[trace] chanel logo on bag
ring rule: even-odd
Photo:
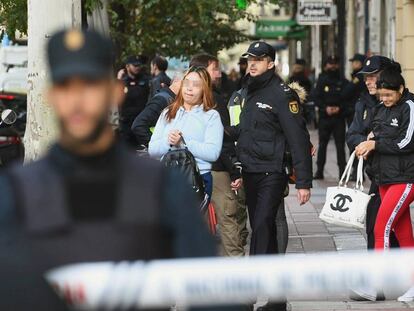
[[[338,194],[333,198],[338,200],[336,200],[336,205],[330,204],[331,209],[335,211],[344,212],[348,211],[350,209],[347,207],[345,207],[346,202],[347,204],[347,199],[350,203],[351,202],[353,201],[351,197],[347,195],[339,194]]]

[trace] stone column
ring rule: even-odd
[[[81,0],[28,0],[28,72],[27,117],[26,133],[24,138],[25,152],[25,161],[30,161],[39,158],[47,149],[57,136],[58,131],[55,119],[52,111],[46,102],[45,94],[48,78],[48,71],[46,57],[46,44],[52,34],[57,30],[64,28],[81,26]]]
[[[402,3],[403,8],[402,9],[402,56],[401,60],[403,67],[403,74],[405,78],[408,89],[414,90],[414,59],[413,55],[414,47],[414,0],[403,0]]]

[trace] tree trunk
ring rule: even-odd
[[[58,129],[54,115],[47,103],[45,97],[45,91],[49,77],[48,68],[46,57],[46,46],[48,39],[54,32],[65,27],[81,27],[81,0],[28,0],[28,84],[27,107],[27,122],[26,131],[24,139],[25,149],[25,161],[31,161],[36,159],[46,152],[51,143],[56,139],[58,133]]]

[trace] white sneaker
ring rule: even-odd
[[[404,295],[400,296],[397,300],[400,302],[413,302],[414,300],[414,286],[410,288]]]
[[[375,289],[371,288],[365,288],[361,287],[356,289],[351,289],[351,297],[349,297],[353,300],[359,301],[363,300],[376,301],[377,297],[377,292]]]

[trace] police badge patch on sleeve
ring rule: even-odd
[[[291,113],[296,114],[299,112],[299,105],[297,101],[293,101],[289,102],[289,109]]]

